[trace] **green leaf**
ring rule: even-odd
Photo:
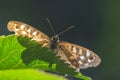
[[[6,70],[0,71],[0,80],[67,80],[65,78],[61,76],[55,75],[41,71],[36,70],[32,69],[27,69],[23,70],[25,69],[22,69],[18,70]]]
[[[43,46],[39,44],[27,37],[18,37],[14,35],[9,35],[7,36],[1,36],[0,39],[0,68],[1,70],[12,69],[28,69],[26,68],[32,69],[36,69],[45,70],[49,71],[63,74],[67,74],[71,76],[85,80],[91,80],[90,78],[85,76],[78,72],[74,72],[76,71],[74,69],[69,67],[69,64],[64,63],[64,61],[59,58],[61,57],[56,56],[56,54],[52,51],[48,49],[50,48],[45,47],[41,47]]]

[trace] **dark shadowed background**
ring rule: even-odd
[[[63,0],[5,0],[1,0],[0,3],[0,35],[6,35],[11,34],[7,29],[7,22],[11,20],[15,20],[24,22],[34,26],[50,36],[54,35],[53,34],[46,20],[44,20],[48,17],[53,25],[56,32],[57,33],[61,32],[62,31],[72,25],[76,26],[76,27],[60,36],[60,39],[66,41],[80,45],[88,48],[92,50],[98,54],[101,58],[102,59],[102,63],[98,67],[94,68],[90,68],[82,70],[81,71],[83,74],[92,77],[93,80],[119,80],[120,78],[120,1],[114,0]]]

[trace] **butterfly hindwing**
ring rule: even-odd
[[[33,40],[34,40],[39,43],[43,45],[44,46],[49,46],[50,40],[50,38],[45,34],[41,31],[36,29],[36,28],[33,27],[29,25],[22,22],[14,21],[10,21],[8,24],[8,30],[12,32],[15,32],[16,35],[21,36],[26,36],[32,39]]]

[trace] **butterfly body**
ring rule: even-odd
[[[40,44],[42,44],[43,47],[48,47],[56,53],[56,56],[60,56],[60,59],[64,60],[66,64],[67,63],[71,65],[69,66],[73,68],[77,70],[75,71],[80,71],[78,70],[90,67],[95,67],[99,65],[101,61],[100,57],[96,54],[90,50],[81,46],[74,44],[68,42],[62,41],[59,40],[59,36],[57,35],[53,36],[50,38],[45,34],[41,31],[27,24],[21,22],[15,21],[10,21],[8,24],[8,30],[14,32],[16,32],[14,33],[18,36],[27,36],[33,40],[34,40]]]
[[[50,49],[53,50],[57,49],[58,48],[59,38],[58,36],[54,36],[52,37],[51,38],[50,45]]]

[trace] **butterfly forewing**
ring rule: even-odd
[[[32,39],[33,40],[34,40],[39,43],[43,45],[44,46],[49,46],[50,38],[45,34],[39,30],[38,30],[35,28],[29,25],[22,22],[14,21],[10,21],[8,24],[8,30],[12,32],[15,32],[16,35],[21,36],[26,36]]]
[[[101,61],[100,57],[90,50],[86,48],[70,43],[63,41],[54,41],[52,36],[51,40],[46,34],[45,34],[39,30],[38,30],[35,28],[29,25],[22,22],[14,21],[10,21],[8,24],[8,30],[14,32],[16,32],[14,33],[18,36],[26,36],[39,43],[43,45],[44,48],[45,46],[51,48],[49,49],[53,48],[53,49],[56,54],[56,56],[60,56],[60,59],[64,60],[66,64],[67,63],[71,65],[69,66],[77,70],[78,72],[81,68],[82,69],[90,67],[95,67],[99,65]],[[55,42],[55,46],[53,47],[54,46],[50,46],[52,42]],[[58,37],[57,35],[56,37]]]
[[[101,61],[101,60],[98,55],[95,54],[95,53],[88,49],[74,44],[63,41],[60,41],[59,44],[60,49],[62,49],[65,55],[65,57],[66,55],[70,63],[71,67],[75,68],[77,70],[81,69],[84,68],[82,69],[90,67],[95,67],[99,65]]]

